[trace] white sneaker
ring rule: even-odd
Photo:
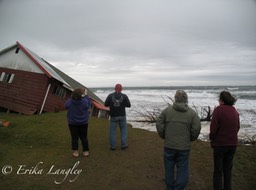
[[[74,157],[78,157],[79,155],[78,151],[74,151],[73,154]]]
[[[88,155],[89,157],[89,153],[90,152],[87,151],[83,152],[83,156],[87,157]]]

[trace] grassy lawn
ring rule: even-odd
[[[129,149],[123,150],[119,148],[115,151],[109,151],[108,134],[108,120],[102,119],[91,118],[89,122],[89,136],[90,156],[85,158],[81,156],[77,158],[72,157],[70,136],[66,121],[66,112],[61,112],[57,113],[50,113],[39,115],[27,116],[15,114],[7,114],[0,113],[0,119],[7,119],[13,124],[8,128],[0,127],[0,188],[10,190],[14,189],[26,190],[33,189],[38,190],[61,189],[110,190],[157,190],[165,189],[163,161],[162,155],[163,143],[156,133],[138,129],[128,128]],[[212,150],[207,142],[194,142],[191,149],[190,166],[190,181],[187,189],[192,190],[205,190],[212,189]],[[256,186],[256,146],[250,146],[240,145],[235,156],[233,174],[233,189],[238,190],[253,190]],[[118,137],[118,145],[120,145],[119,136]]]

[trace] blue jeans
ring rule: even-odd
[[[164,147],[164,157],[165,173],[165,177],[167,188],[167,190],[184,190],[187,185],[189,178],[189,158],[190,150],[177,150]],[[176,168],[176,174],[175,171],[175,166]]]
[[[117,125],[119,125],[121,136],[121,147],[124,148],[128,146],[127,141],[127,129],[126,116],[119,116],[115,117],[111,117],[110,122],[110,136],[109,134],[110,140],[110,145],[112,149],[115,149],[116,147],[116,131]]]

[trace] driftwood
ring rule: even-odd
[[[211,121],[212,115],[211,109],[209,105],[207,108],[207,109],[203,107],[201,107],[201,116],[200,120],[203,121]]]
[[[142,122],[155,123],[161,112],[161,109],[158,107],[154,107],[152,111],[147,110],[146,108],[142,106],[142,109],[138,110],[134,110],[139,117],[141,119],[134,120],[134,122]],[[212,116],[212,112],[210,106],[195,106],[193,103],[193,108],[197,113],[199,115],[200,115],[200,120],[203,121],[207,121],[207,122],[211,121]],[[162,99],[168,104],[166,105],[170,105],[170,99],[173,104],[174,100],[171,97],[162,95]],[[199,110],[200,110],[200,114],[199,114]]]
[[[142,107],[142,110],[135,110],[135,111],[139,117],[141,119],[133,120],[135,122],[142,122],[155,123],[157,119],[161,112],[161,110],[160,109],[156,107],[155,109],[154,107],[152,111],[147,110],[145,107]]]
[[[243,136],[244,134],[245,139],[243,139],[241,143],[244,144],[250,144],[255,145],[256,143],[256,134],[250,137],[250,136],[244,133]]]

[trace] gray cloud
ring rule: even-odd
[[[1,0],[0,5],[1,42],[0,50],[18,41],[56,66],[60,69],[87,86],[111,86],[118,81],[128,86],[159,85],[189,85],[193,84],[203,85],[207,84],[217,85],[256,84],[256,67],[255,63],[256,57],[256,5],[254,0],[243,1],[239,0],[226,1],[218,0],[167,1],[163,0],[133,0],[129,1],[109,0],[97,0],[93,1],[85,0],[68,1],[60,0],[51,1],[47,0],[42,1],[36,0]]]

